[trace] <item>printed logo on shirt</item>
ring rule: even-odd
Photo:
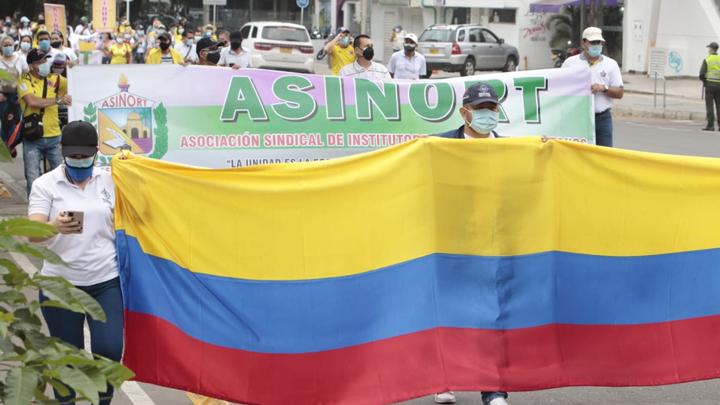
[[[603,70],[600,75],[602,76],[600,77],[606,77],[607,75],[605,71]]]
[[[111,196],[109,192],[105,189],[104,189],[101,191],[102,201],[105,203],[110,207],[112,208],[112,203],[110,200]]]
[[[28,86],[27,83],[21,83],[19,87],[22,92],[24,92],[28,90]]]

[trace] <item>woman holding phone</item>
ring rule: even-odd
[[[98,133],[91,124],[79,120],[66,125],[62,131],[61,148],[64,164],[40,177],[33,183],[29,199],[29,219],[48,224],[58,228],[59,234],[49,238],[29,238],[33,242],[48,241],[48,248],[60,256],[67,266],[44,262],[41,273],[46,276],[61,277],[93,297],[102,306],[107,318],[105,323],[88,318],[93,352],[116,361],[120,361],[123,349],[123,330],[122,295],[120,287],[114,228],[115,187],[109,172],[101,169],[95,170],[94,166],[98,150]],[[84,347],[83,330],[86,315],[55,307],[42,307],[42,312],[51,335],[79,347]],[[108,384],[106,393],[101,393],[101,405],[110,405],[113,393],[113,387]],[[69,396],[60,396],[56,390],[54,395],[62,404],[69,403],[76,397],[71,389]],[[47,301],[46,296],[40,290],[40,303]]]

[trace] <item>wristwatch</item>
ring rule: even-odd
[[[610,88],[606,85],[604,85],[604,92],[607,92],[609,89]]]
[[[60,105],[61,103],[60,99],[58,98],[56,98],[55,101],[56,105]]]

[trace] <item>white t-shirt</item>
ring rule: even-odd
[[[74,31],[75,34],[80,35],[90,35],[93,33],[92,32],[88,27],[81,25],[83,24],[78,24],[80,25],[77,25]]]
[[[366,70],[355,61],[353,63],[343,67],[339,72],[338,76],[343,76],[357,78],[382,79],[391,79],[389,72],[382,64],[372,61],[370,68]]]
[[[388,71],[393,74],[395,79],[418,79],[421,77],[426,75],[426,61],[423,55],[419,54],[417,50],[412,58],[408,58],[403,50],[393,53],[389,61],[387,68]]]
[[[60,166],[39,178],[33,183],[28,206],[29,215],[38,214],[47,215],[49,220],[55,219],[62,211],[84,211],[83,234],[59,234],[48,240],[48,248],[59,255],[68,266],[53,264],[45,261],[41,273],[46,276],[62,277],[75,286],[88,286],[98,284],[119,276],[115,242],[114,219],[115,187],[109,172],[98,168],[94,169],[90,180],[83,190],[68,181],[64,171],[65,165]]]
[[[578,67],[591,71],[592,84],[598,84],[605,85],[609,87],[624,87],[620,69],[616,61],[606,56],[601,55],[595,64],[591,66],[584,53],[570,57],[563,63],[562,68],[569,68]],[[599,92],[594,95],[594,113],[600,113],[612,108],[612,100],[605,92]]]
[[[27,55],[20,50],[15,52],[15,55],[19,56],[25,63],[27,65],[26,61]]]
[[[65,46],[64,46],[62,50],[55,48],[51,48],[51,53],[50,53],[53,58],[59,53],[63,53],[67,56],[69,61],[73,62],[77,61],[77,55],[74,50]]]
[[[220,55],[220,59],[218,63],[219,66],[230,66],[235,64],[239,64],[241,68],[251,68],[252,66],[251,55],[249,51],[241,47],[241,53],[236,53],[232,51],[231,47],[226,47],[221,50]]]
[[[21,75],[25,70],[28,70],[28,66],[26,62],[26,54],[21,56],[16,53],[12,55],[15,57],[11,61],[7,61],[3,58],[0,58],[0,69],[5,70],[12,68],[16,68]]]
[[[198,57],[196,51],[196,44],[189,46],[183,42],[181,42],[174,46],[174,49],[179,52],[184,60],[189,58],[192,62],[197,61]]]

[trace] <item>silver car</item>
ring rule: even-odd
[[[490,70],[515,71],[519,60],[517,47],[505,44],[504,38],[500,38],[491,31],[481,26],[473,24],[464,24],[462,25],[433,25],[425,29],[419,39],[419,52],[425,57],[427,64],[427,79],[433,70],[441,70],[453,72],[459,71],[462,76],[472,75],[479,70]]]

